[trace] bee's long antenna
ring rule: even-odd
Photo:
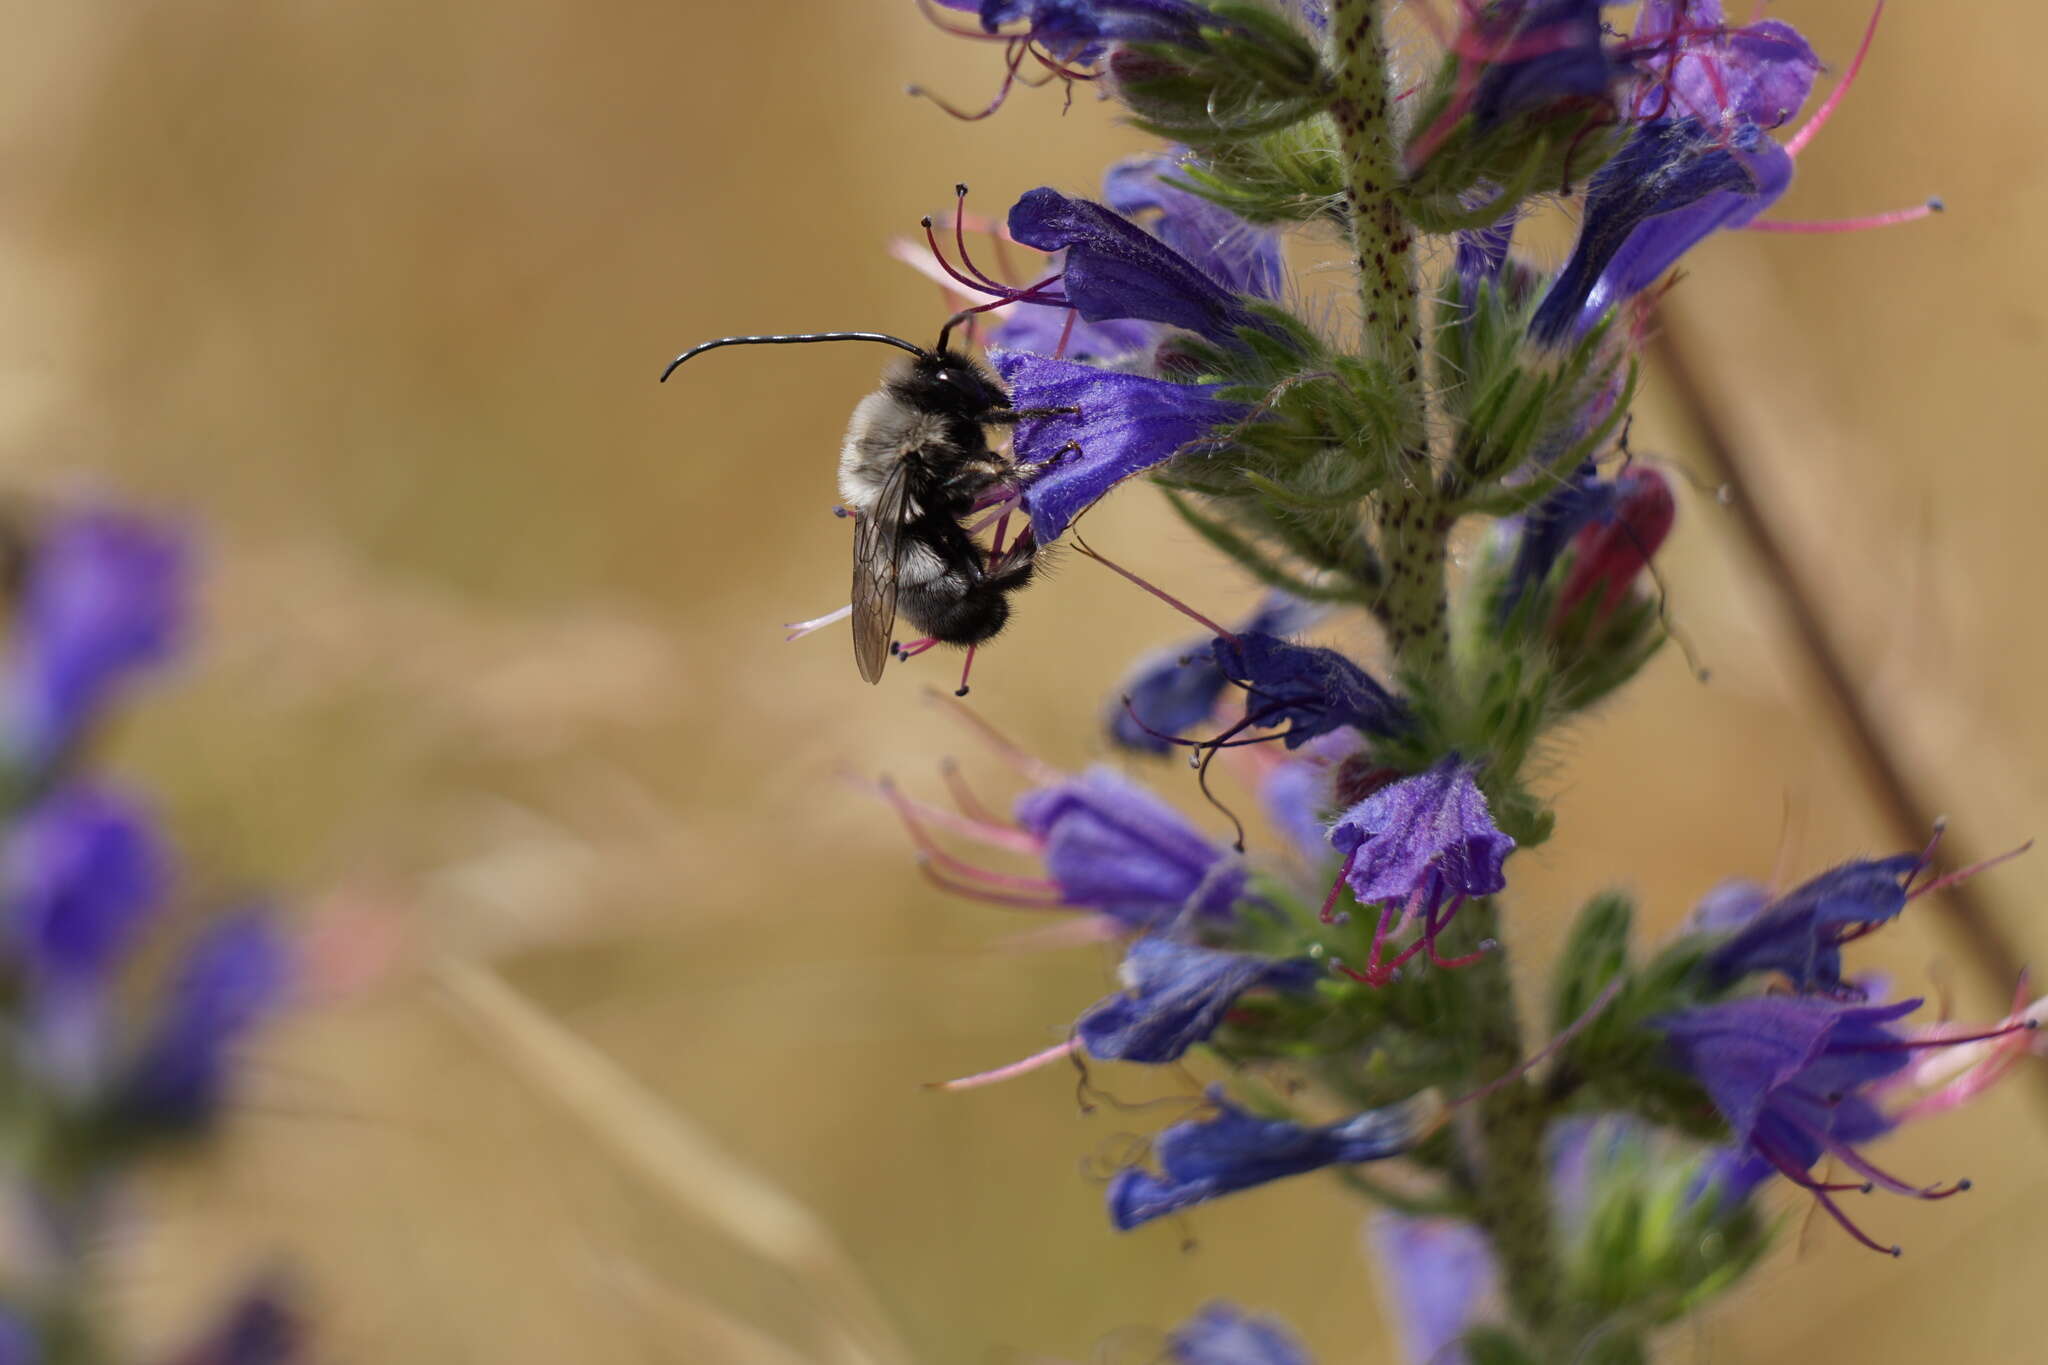
[[[903,349],[926,359],[932,359],[931,353],[909,341],[887,334],[871,332],[828,332],[811,334],[736,336],[707,341],[680,354],[662,372],[661,381],[665,382],[675,369],[686,361],[705,351],[719,347],[740,344],[786,344],[847,341],[863,341],[883,343]]]

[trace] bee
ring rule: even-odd
[[[728,337],[701,343],[678,356],[661,375],[664,381],[684,362],[710,349],[731,345],[866,341],[894,346],[914,356],[854,407],[840,454],[837,483],[843,504],[856,518],[850,612],[856,664],[867,683],[878,683],[890,657],[943,643],[972,649],[999,633],[1010,617],[1009,596],[1033,580],[1040,552],[1028,528],[1001,552],[983,551],[962,523],[998,485],[1015,480],[1022,470],[990,447],[986,428],[1075,409],[1017,410],[1003,387],[982,366],[947,345],[952,330],[967,314],[948,319],[931,350],[883,332],[850,332]],[[898,648],[890,638],[899,613],[927,639]]]

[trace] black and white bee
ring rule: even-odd
[[[885,333],[859,332],[727,337],[703,343],[676,357],[662,374],[663,381],[682,363],[707,350],[729,345],[864,341],[893,345],[916,357],[855,406],[841,450],[838,472],[839,497],[856,518],[850,611],[856,662],[865,681],[877,683],[896,648],[890,636],[899,613],[931,641],[971,648],[994,637],[1009,620],[1009,595],[1029,583],[1036,570],[1039,550],[1028,528],[1000,554],[983,550],[961,523],[997,485],[1016,479],[1020,470],[989,445],[986,428],[1071,410],[1022,411],[1012,408],[1007,392],[985,369],[947,344],[952,329],[966,314],[948,320],[931,350]]]

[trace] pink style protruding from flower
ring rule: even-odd
[[[1660,471],[1639,463],[1624,471],[1617,480],[1620,494],[1614,514],[1608,521],[1592,523],[1577,533],[1574,564],[1562,588],[1552,621],[1553,629],[1576,611],[1590,595],[1599,598],[1593,619],[1596,626],[1608,620],[1623,602],[1673,527],[1676,507],[1669,482]]]
[[[2023,971],[2016,987],[2011,1013],[1989,1032],[1950,1022],[1936,1023],[1913,1033],[1912,1041],[1928,1048],[1921,1059],[1894,1079],[1893,1086],[1902,1091],[1917,1092],[1917,1097],[1894,1111],[1894,1118],[1901,1123],[1956,1109],[1992,1088],[2029,1056],[2048,1057],[2048,1037],[2041,1030],[2048,1017],[2048,996],[2029,1002],[2030,979]]]

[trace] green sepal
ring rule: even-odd
[[[1233,212],[1250,223],[1266,225],[1324,220],[1342,225],[1344,184],[1336,131],[1327,116],[1319,115],[1271,131],[1204,148],[1202,160],[1181,165],[1172,183]]]
[[[1201,45],[1131,42],[1117,46],[1106,65],[1112,87],[1141,129],[1197,149],[1235,143],[1285,129],[1325,110],[1335,89],[1313,42],[1274,10],[1246,3],[1218,3],[1209,8],[1215,19],[1200,28]]]
[[[1492,1325],[1481,1325],[1467,1330],[1459,1341],[1469,1365],[1541,1365],[1541,1358],[1522,1343],[1520,1339],[1505,1328]]]
[[[1560,1032],[1578,1021],[1627,966],[1634,907],[1630,898],[1615,890],[1595,895],[1580,911],[1557,966],[1552,986],[1552,1029]]]

